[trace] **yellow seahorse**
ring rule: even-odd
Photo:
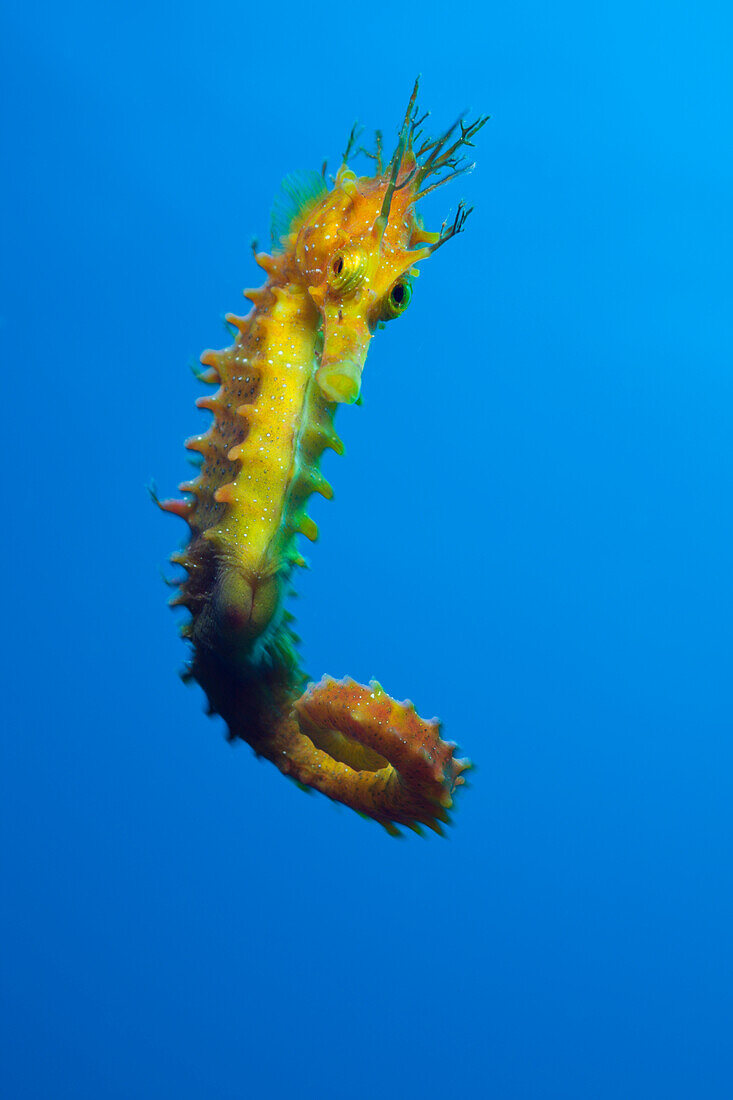
[[[375,681],[368,686],[329,678],[307,686],[297,658],[291,615],[284,607],[292,567],[305,563],[296,546],[296,534],[315,540],[318,530],[304,509],[311,493],[333,494],[318,468],[324,448],[343,449],[332,423],[337,406],[357,401],[365,359],[374,329],[402,314],[409,303],[415,266],[461,230],[470,211],[460,202],[455,218],[438,232],[425,232],[414,208],[419,198],[470,167],[461,153],[487,119],[456,123],[438,139],[420,141],[416,81],[394,155],[383,169],[380,134],[376,135],[375,176],[358,178],[346,163],[357,138],[355,127],[331,191],[320,173],[288,177],[273,213],[273,255],[255,255],[268,277],[262,289],[244,291],[254,307],[246,318],[227,315],[237,334],[232,347],[203,354],[201,379],[219,389],[196,403],[214,415],[208,431],[185,444],[200,455],[199,476],[179,487],[188,497],[159,506],[186,519],[191,535],[185,550],[171,557],[187,574],[171,604],[187,607],[192,619],[182,628],[193,649],[186,677],[197,680],[208,696],[210,711],[225,718],[231,738],[241,738],[293,779],[373,818],[393,833],[400,824],[419,831],[422,824],[439,832],[469,763],[454,756],[455,745],[441,740],[438,720],[422,721],[411,704],[394,702]]]

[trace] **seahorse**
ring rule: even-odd
[[[273,254],[254,252],[267,277],[263,287],[243,292],[253,307],[246,317],[226,314],[236,338],[230,348],[203,353],[201,381],[219,388],[196,403],[214,416],[207,431],[186,441],[200,472],[179,487],[185,498],[157,502],[161,508],[186,520],[190,530],[188,544],[170,559],[186,572],[170,604],[186,608],[191,616],[181,629],[191,646],[191,661],[183,675],[203,687],[211,712],[225,718],[229,739],[242,739],[304,788],[314,788],[399,835],[399,826],[440,832],[470,763],[455,756],[455,744],[442,740],[439,720],[422,720],[410,701],[396,702],[374,680],[368,686],[328,677],[309,685],[299,663],[292,613],[285,607],[293,569],[306,564],[296,544],[298,534],[315,541],[318,531],[305,506],[311,494],[333,495],[318,466],[325,448],[344,452],[333,423],[337,406],[358,401],[364,364],[374,330],[405,313],[419,264],[461,231],[471,210],[462,202],[437,233],[425,230],[415,204],[436,187],[472,168],[463,151],[487,120],[458,121],[435,140],[423,139],[415,84],[392,158],[383,166],[381,133],[376,134],[375,166],[374,175],[359,177],[347,165],[360,133],[355,126],[330,190],[324,172],[288,176],[272,214]]]

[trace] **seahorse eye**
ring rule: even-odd
[[[411,285],[408,280],[401,279],[396,282],[391,289],[384,304],[382,315],[382,320],[388,320],[393,319],[401,315],[407,307],[411,298],[412,290]]]
[[[328,282],[331,289],[343,293],[348,293],[354,290],[362,282],[366,265],[366,258],[359,250],[346,253],[337,253],[332,259],[329,272]]]

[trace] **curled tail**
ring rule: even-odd
[[[367,687],[345,677],[341,682],[328,676],[301,691],[304,682],[298,673],[277,662],[247,678],[211,655],[208,660],[198,653],[191,672],[208,694],[211,712],[221,714],[228,723],[230,739],[241,738],[300,785],[314,789],[380,823],[393,835],[399,835],[399,824],[420,833],[422,825],[442,834],[442,824],[447,824],[455,790],[464,784],[470,761],[454,757],[455,744],[440,739],[440,721],[421,719],[410,701],[396,702],[374,680]]]
[[[310,684],[293,708],[302,744],[302,764],[298,753],[298,763],[306,778],[295,777],[383,824],[390,832],[397,833],[397,823],[419,831],[422,824],[441,834],[441,822],[448,823],[455,789],[465,783],[463,774],[471,764],[454,756],[455,744],[441,740],[439,720],[421,720],[411,702],[400,703],[390,697],[375,680],[367,687],[347,678],[340,681],[325,676],[318,685]]]

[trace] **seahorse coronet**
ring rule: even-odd
[[[487,119],[452,128],[436,140],[417,142],[416,83],[391,161],[383,166],[379,142],[374,176],[358,176],[347,164],[350,146],[331,189],[314,173],[289,177],[272,223],[273,254],[254,251],[255,261],[268,277],[263,286],[243,291],[253,308],[246,316],[224,315],[235,340],[229,348],[205,350],[197,378],[219,389],[196,399],[196,405],[213,416],[208,429],[186,440],[187,449],[196,453],[197,476],[181,484],[184,500],[156,501],[161,508],[186,520],[190,534],[187,547],[170,559],[187,573],[170,604],[186,608],[191,617],[181,630],[193,653],[184,678],[196,680],[205,691],[209,711],[225,718],[230,740],[243,739],[303,788],[313,788],[375,820],[394,836],[402,825],[421,834],[423,825],[440,834],[469,762],[455,757],[456,744],[442,740],[439,720],[421,718],[411,700],[396,701],[374,680],[367,687],[347,677],[307,683],[298,663],[292,614],[285,609],[293,568],[308,565],[295,542],[300,535],[314,542],[319,531],[307,507],[313,492],[330,499],[334,490],[319,468],[324,450],[345,451],[333,423],[337,405],[360,402],[363,369],[373,333],[406,307],[410,292],[401,280],[418,275],[415,266],[463,229],[468,211],[460,204],[454,221],[434,234],[424,229],[415,208],[418,199],[467,167],[460,154]]]

